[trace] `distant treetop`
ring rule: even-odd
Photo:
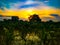
[[[36,14],[34,14],[29,17],[29,21],[34,22],[41,22],[41,21],[40,17]]]

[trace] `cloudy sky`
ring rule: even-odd
[[[0,0],[0,15],[7,16],[20,16],[18,17],[24,20],[26,19],[27,21],[29,16],[34,14],[38,14],[40,18],[44,21],[49,20],[60,21],[60,7],[59,3],[60,5],[60,0]]]

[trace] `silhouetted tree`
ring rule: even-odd
[[[53,22],[53,20],[49,20],[48,22]]]
[[[35,15],[31,15],[29,18],[29,21],[32,22],[41,22],[41,20],[37,14],[33,14]]]
[[[12,21],[18,21],[19,19],[19,17],[17,16],[12,16]]]

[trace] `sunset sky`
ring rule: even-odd
[[[60,0],[0,0],[0,15],[7,16],[20,16],[18,17],[24,20],[28,20],[28,18],[29,16],[34,14],[38,14],[40,18],[44,21],[49,20],[60,21],[60,7],[59,3],[60,5]]]

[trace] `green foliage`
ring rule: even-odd
[[[30,21],[29,23],[28,21],[18,20],[18,21],[12,21],[12,20],[9,21],[9,20],[6,20],[6,21],[0,21],[0,45],[13,45],[13,44],[16,45],[18,42],[21,42],[19,44],[21,44],[21,45],[42,45],[43,44],[43,45],[59,45],[60,44],[60,23],[59,22],[37,22],[37,21],[36,22],[33,21],[33,22]],[[32,38],[36,38],[36,39],[34,39],[35,41],[32,41],[32,40],[27,40],[27,39],[25,39],[26,38],[27,34],[30,34],[28,35],[29,37],[32,36]],[[14,31],[18,31],[18,33],[16,33],[16,35],[14,35]],[[14,40],[15,36],[18,40]],[[36,41],[38,37],[39,41]],[[35,20],[35,18],[32,19],[32,20]],[[38,20],[39,18],[37,18]],[[21,39],[19,39],[20,37]],[[15,42],[15,41],[17,41]],[[16,43],[17,42],[17,43]],[[15,43],[15,44],[14,43]]]

